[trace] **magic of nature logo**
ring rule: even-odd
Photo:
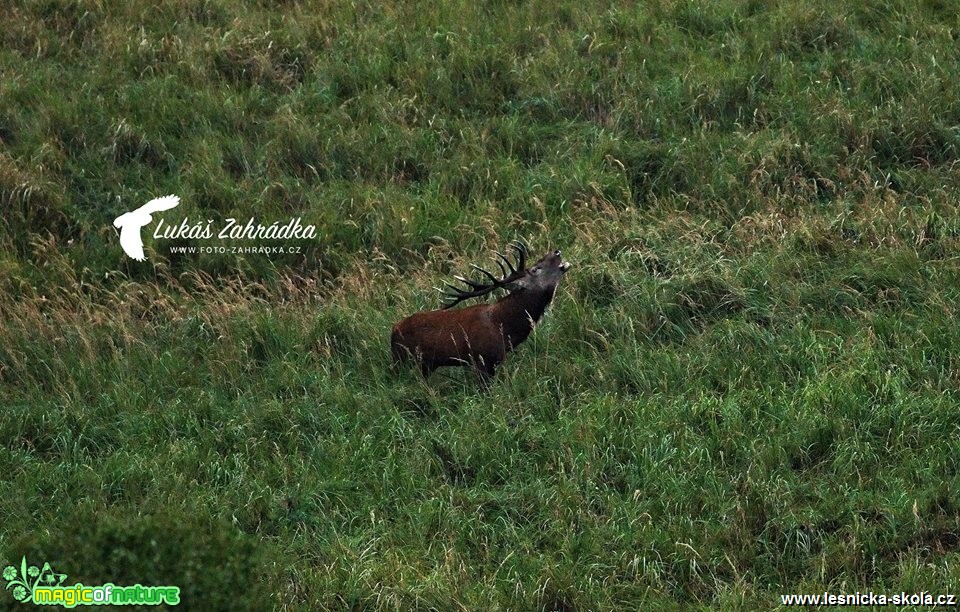
[[[71,585],[63,585],[67,574],[55,572],[47,561],[42,566],[28,565],[25,555],[21,560],[19,568],[13,565],[6,566],[3,570],[2,577],[6,583],[6,588],[17,602],[41,605],[58,605],[68,608],[73,608],[79,605],[137,605],[141,606],[154,605],[178,605],[180,601],[180,588],[176,586],[146,586],[138,584],[130,586],[123,586],[110,583],[94,586],[88,586],[78,583]]]

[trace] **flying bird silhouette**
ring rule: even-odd
[[[125,253],[134,260],[145,261],[140,229],[152,221],[151,213],[172,209],[179,204],[180,198],[174,195],[168,195],[151,200],[137,209],[119,216],[114,220],[113,225],[120,230],[120,243]]]

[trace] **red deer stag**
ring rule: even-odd
[[[498,252],[496,262],[502,274],[500,279],[479,266],[471,266],[486,278],[481,282],[460,276],[454,277],[468,288],[461,288],[445,283],[452,292],[443,293],[448,301],[441,310],[419,312],[397,323],[392,329],[391,348],[396,361],[411,357],[419,364],[425,377],[435,369],[444,366],[473,366],[485,388],[506,354],[526,339],[553,299],[558,283],[570,267],[569,262],[563,262],[559,250],[545,256],[529,268],[525,268],[527,249],[521,242],[513,242],[508,246],[516,252],[517,260],[516,266],[502,253]],[[464,300],[485,295],[503,287],[510,292],[495,303],[480,304],[457,310],[448,310]]]

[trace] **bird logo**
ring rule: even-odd
[[[140,231],[142,227],[152,222],[152,213],[172,209],[179,204],[180,198],[174,194],[153,199],[137,209],[119,216],[113,221],[113,225],[120,230],[120,243],[125,253],[131,258],[138,261],[145,261],[145,256]]]

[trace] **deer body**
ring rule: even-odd
[[[485,284],[459,279],[474,290],[466,291],[454,288],[456,292],[447,296],[456,299],[444,309],[417,313],[397,323],[392,330],[391,345],[394,358],[399,361],[411,357],[418,362],[424,375],[428,375],[436,368],[446,366],[472,366],[485,384],[494,375],[496,368],[504,359],[507,353],[526,340],[552,300],[559,280],[569,267],[568,263],[561,263],[559,250],[545,257],[528,270],[523,268],[525,250],[521,252],[518,269],[507,263],[512,273],[504,279],[494,279],[495,283]],[[510,294],[491,304],[480,304],[457,310],[446,309],[463,300],[485,294],[499,287],[510,288]],[[493,276],[481,270],[489,279]]]

